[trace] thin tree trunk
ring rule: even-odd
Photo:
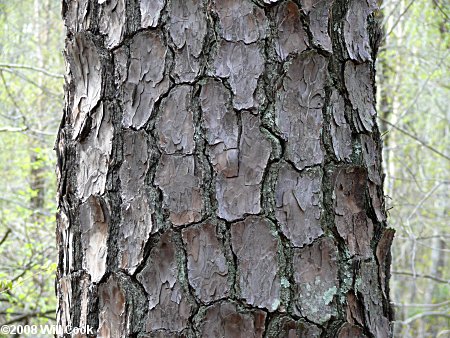
[[[46,188],[45,175],[46,172],[45,161],[41,153],[41,148],[43,143],[39,136],[34,135],[29,138],[30,160],[30,166],[31,166],[29,179],[30,187],[33,192],[30,202],[30,207],[33,212],[32,219],[33,223],[42,225],[44,221],[43,213],[45,202],[45,192]],[[46,68],[42,46],[48,45],[48,27],[42,24],[41,19],[46,18],[46,5],[41,2],[34,0],[34,8],[37,20],[33,25],[36,41],[40,41],[36,49],[36,58],[38,62],[37,66],[41,68]],[[39,118],[45,110],[46,105],[43,97],[38,97],[35,103],[35,110],[36,124],[40,126]],[[38,74],[36,77],[37,86],[44,87],[42,74]],[[41,128],[36,129],[41,130]]]
[[[386,228],[382,184],[380,140],[375,120],[374,69],[378,31],[375,1],[255,1],[145,0],[78,1],[65,0],[62,7],[67,29],[66,56],[68,67],[65,112],[57,141],[59,185],[58,239],[60,256],[58,273],[59,325],[94,329],[100,337],[389,337],[391,316],[388,286],[392,230]]]

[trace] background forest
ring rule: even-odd
[[[393,0],[382,5],[385,28],[385,40],[380,50],[377,67],[379,124],[384,140],[385,189],[390,226],[397,230],[393,246],[391,295],[396,311],[395,337],[450,337],[450,307],[449,244],[450,234],[447,223],[449,216],[450,123],[449,96],[450,4],[444,0]],[[55,240],[55,155],[53,148],[63,106],[64,63],[63,58],[64,27],[60,15],[60,0],[0,0],[0,326],[7,324],[41,324],[54,321],[56,304],[54,292],[54,278],[57,256]]]

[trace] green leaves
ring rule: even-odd
[[[0,280],[0,293],[2,293],[8,290],[11,290],[13,286],[13,282],[11,280],[5,279],[4,280]]]
[[[392,2],[384,2],[384,9],[387,37],[379,57],[378,74],[380,123],[383,131],[385,169],[387,173],[385,191],[389,195],[390,223],[397,231],[393,246],[393,276],[391,284],[393,299],[398,306],[395,336],[436,336],[449,323],[447,318],[427,314],[433,309],[449,313],[448,305],[438,306],[450,297],[449,284],[441,282],[448,280],[448,244],[448,223],[449,215],[448,181],[450,148],[448,103],[449,91],[449,45],[450,40],[447,3],[439,0],[399,0]]]
[[[55,226],[55,212],[56,178],[54,173],[55,161],[53,146],[63,106],[63,97],[62,90],[64,67],[61,53],[63,42],[63,24],[60,18],[60,2],[51,0],[26,0],[18,2],[1,1],[0,8],[0,108],[0,198],[0,324],[19,318],[21,314],[40,313],[55,309],[56,303],[54,295],[54,276],[56,269],[56,254],[54,230]],[[9,228],[11,233],[2,239]]]

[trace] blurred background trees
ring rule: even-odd
[[[384,14],[385,38],[378,60],[378,101],[379,123],[383,132],[385,173],[385,190],[388,195],[389,222],[397,231],[393,246],[393,256],[391,288],[396,314],[395,337],[446,337],[450,335],[450,280],[449,271],[450,233],[448,229],[450,168],[449,101],[450,4],[443,0],[393,0],[381,5]],[[63,105],[63,24],[60,18],[60,0],[0,0],[0,274],[0,326],[9,323],[42,324],[55,317],[54,274],[57,253],[55,246],[55,159],[53,147]]]
[[[60,18],[60,2],[52,0],[26,0],[22,1],[0,0],[0,183],[0,325],[8,323],[39,324],[55,317],[54,273],[56,265],[55,224],[55,156],[52,149],[63,106],[63,63],[61,51],[63,44],[63,25]]]
[[[448,225],[449,213],[450,124],[449,95],[449,51],[450,44],[449,25],[450,3],[442,0],[397,0],[384,2],[383,8],[386,37],[379,55],[377,71],[378,75],[378,113],[384,141],[385,191],[388,196],[389,224],[397,230],[393,246],[393,256],[391,290],[396,309],[395,337],[450,337],[450,284],[449,268],[450,236]]]

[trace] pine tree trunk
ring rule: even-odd
[[[99,337],[389,337],[391,316],[388,286],[392,230],[386,228],[382,186],[380,138],[375,120],[374,67],[377,45],[376,4],[374,0],[307,0],[295,1],[257,0],[153,0],[64,0],[63,13],[67,28],[66,55],[67,64],[66,105],[57,143],[59,184],[58,242],[59,246],[58,293],[59,300],[58,325],[93,329]]]

